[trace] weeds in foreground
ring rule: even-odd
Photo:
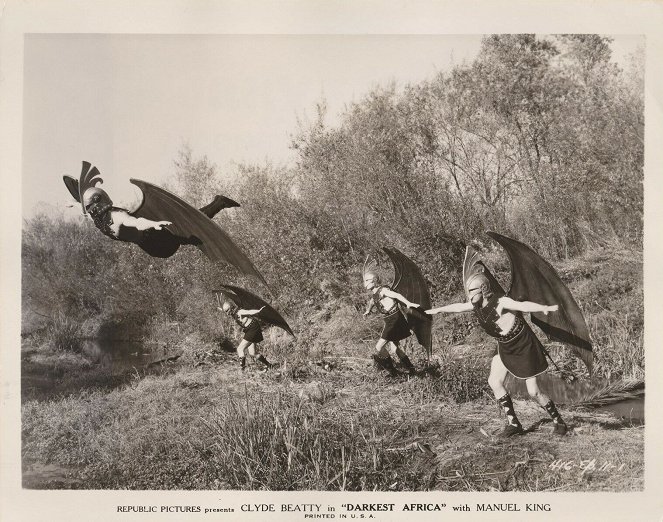
[[[110,401],[99,394],[88,395],[82,402],[71,398],[58,403],[30,403],[24,407],[24,454],[37,461],[86,466],[82,474],[86,488],[172,489],[331,490],[426,490],[433,484],[430,474],[416,472],[410,465],[410,451],[394,451],[398,437],[411,435],[397,414],[383,407],[343,408],[328,407],[319,401],[304,400],[289,392],[279,392],[269,396],[247,391],[242,395],[227,395],[213,405],[201,394],[206,385],[179,387],[165,396],[164,381],[137,382],[135,390],[127,390]]]
[[[63,351],[77,353],[81,352],[83,346],[80,329],[78,324],[61,313],[54,317],[46,329],[45,340],[52,348],[58,351]]]
[[[245,401],[231,399],[223,406],[214,410],[205,423],[209,436],[205,445],[197,448],[202,458],[211,464],[218,477],[224,477],[231,488],[289,490],[294,489],[341,490],[388,489],[397,485],[399,489],[426,489],[430,477],[418,476],[408,470],[407,455],[388,451],[385,442],[391,431],[379,412],[369,411],[348,421],[323,411],[315,403],[294,399],[280,394],[273,398],[263,397],[257,400],[246,395]]]
[[[456,403],[462,403],[480,400],[486,397],[488,393],[487,377],[488,373],[487,361],[478,357],[469,357],[461,360],[446,359],[432,365],[425,369],[425,377],[415,383],[415,387],[420,391],[422,400],[450,400]]]

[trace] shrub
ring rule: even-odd
[[[77,353],[81,353],[83,345],[81,338],[81,332],[79,324],[69,319],[62,313],[54,317],[46,329],[46,342],[54,349],[60,351],[65,351]]]

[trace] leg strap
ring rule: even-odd
[[[556,424],[558,423],[565,424],[553,401],[551,399],[544,407],[544,408]]]
[[[505,395],[497,400],[502,410],[506,417],[508,424],[512,426],[521,427],[521,424],[518,419],[515,412],[513,405],[512,400],[509,394],[505,394]]]

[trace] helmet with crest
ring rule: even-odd
[[[229,314],[233,313],[237,308],[237,306],[233,304],[230,300],[223,300],[221,307],[223,311]]]
[[[84,161],[78,185],[83,214],[89,214],[94,218],[100,216],[112,207],[113,203],[108,194],[102,189],[95,186],[103,181],[100,176],[100,173],[96,167],[92,167],[90,163]]]
[[[467,246],[463,269],[463,277],[465,290],[467,298],[474,304],[480,304],[484,298],[489,299],[496,294],[500,296],[505,295],[504,291],[498,282],[480,259],[479,253],[471,247]]]
[[[371,290],[381,284],[382,278],[378,271],[379,267],[376,259],[370,256],[368,256],[365,261],[362,272],[363,283],[365,288],[368,290]]]

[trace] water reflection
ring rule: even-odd
[[[576,403],[583,401],[593,393],[602,388],[607,384],[606,380],[597,379],[599,380],[577,379],[570,383],[558,376],[547,373],[537,376],[539,388],[555,402],[567,404]],[[513,396],[520,398],[525,398],[529,397],[524,380],[515,378],[509,374],[507,378],[506,386]]]
[[[134,341],[126,341],[95,339],[89,339],[84,342],[83,349],[83,354],[91,360],[110,372],[111,374],[122,373],[133,368],[143,368],[152,363],[167,359],[173,355],[165,346]]]

